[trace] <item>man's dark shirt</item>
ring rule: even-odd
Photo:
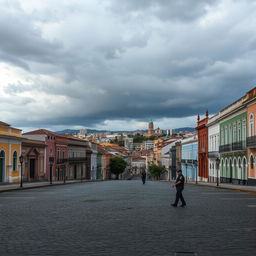
[[[181,175],[177,177],[176,182],[176,183],[180,181],[182,183],[177,184],[176,187],[178,189],[183,189],[184,187],[184,180],[185,180],[183,175]]]

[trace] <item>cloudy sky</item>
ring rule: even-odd
[[[145,128],[146,123],[152,119],[156,125],[166,129],[187,126],[195,126],[197,112],[203,114],[207,108],[213,114],[244,94],[256,85],[256,1],[248,0],[132,0],[0,0],[0,120],[21,128],[25,131],[36,128],[48,128],[54,130],[85,127],[104,129],[128,129]]]

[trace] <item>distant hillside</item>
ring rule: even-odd
[[[56,131],[56,133],[61,134],[70,134],[74,135],[78,134],[80,130],[72,129],[67,129],[60,131]],[[90,129],[86,129],[87,131],[87,133],[94,133],[107,132],[107,130],[100,130]]]
[[[196,131],[195,130],[195,128],[189,127],[185,127],[181,128],[173,129],[174,132],[177,133],[192,132]]]

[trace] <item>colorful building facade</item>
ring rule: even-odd
[[[0,183],[18,183],[20,180],[20,170],[21,166],[20,165],[19,158],[21,154],[21,140],[22,142],[21,130],[16,128],[11,127],[8,123],[0,122]]]
[[[202,181],[208,181],[208,127],[206,126],[208,122],[208,111],[206,112],[206,116],[204,119],[200,120],[200,116],[198,114],[198,120],[196,130],[197,128],[198,136],[198,172],[199,180]]]
[[[182,172],[186,180],[196,181],[197,180],[198,172],[198,165],[197,167],[198,159],[198,140],[197,135],[195,135],[188,138],[183,139],[181,142],[182,151],[182,155],[181,166]]]
[[[46,144],[42,141],[33,140],[25,139],[23,137],[22,144],[22,149],[23,161],[23,181],[31,182],[34,181],[41,181],[46,180],[46,173],[44,172],[45,158]]]
[[[220,158],[219,153],[219,114],[218,114],[210,118],[209,119],[207,124],[208,130],[208,157],[209,175],[209,179],[208,177],[209,182],[220,182],[219,163]]]
[[[247,136],[248,134],[246,141],[247,146],[247,150],[248,168],[248,185],[256,185],[256,88],[254,88],[254,89],[247,93],[246,106],[247,104]]]

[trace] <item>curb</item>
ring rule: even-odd
[[[247,190],[245,189],[231,188],[218,186],[204,185],[200,184],[186,183],[186,185],[196,186],[205,187],[216,189],[229,190],[237,192],[241,192],[245,193],[256,194],[256,191]]]
[[[201,184],[189,183],[185,183],[185,185],[196,186],[205,187],[215,189],[229,190],[237,192],[247,193],[252,194],[256,194],[256,191],[249,190],[236,188],[229,187],[213,186],[205,184],[206,185]],[[162,182],[175,183],[171,181],[166,181],[163,180],[159,182]]]
[[[26,187],[21,187],[23,188],[18,187],[9,189],[1,190],[0,189],[0,193],[9,192],[19,191],[33,189],[49,187],[55,186],[68,185],[78,184],[93,182],[99,182],[104,180],[83,180],[85,181],[75,182],[62,183],[54,184],[50,184],[34,186]]]

